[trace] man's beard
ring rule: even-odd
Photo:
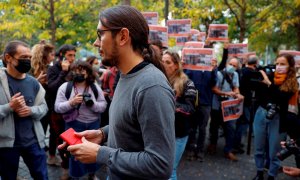
[[[116,45],[116,41],[114,41],[112,47],[112,49],[110,57],[104,58],[102,59],[102,63],[103,65],[111,67],[116,66],[119,64],[119,52]]]

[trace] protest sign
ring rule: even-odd
[[[208,32],[208,36],[207,40],[212,41],[227,41],[228,39],[228,25],[226,24],[210,24],[209,27]]]
[[[169,20],[167,21],[168,31],[168,35],[171,36],[188,36],[190,34],[191,28],[191,19],[179,19],[175,20]]]
[[[156,40],[160,40],[162,43],[164,47],[168,47],[168,28],[163,26],[151,25],[149,25],[149,40],[151,41]]]
[[[190,33],[191,31],[191,39],[188,41],[197,41],[200,31],[196,29],[191,29]]]
[[[245,44],[239,43],[237,44],[229,44],[228,47],[228,56],[238,56],[244,54],[248,52],[248,44]]]
[[[197,40],[203,42],[205,42],[206,38],[206,32],[200,32],[198,35]]]
[[[279,55],[282,54],[289,54],[293,56],[296,64],[296,67],[300,67],[300,51],[290,50],[281,50],[279,51]]]
[[[213,49],[207,48],[183,48],[182,53],[182,59],[184,63],[184,69],[198,70],[207,71],[212,71],[212,67],[213,68],[211,63],[213,56]]]
[[[230,100],[222,101],[221,104],[222,112],[223,116],[223,120],[224,122],[232,120],[236,120],[237,119],[242,115],[243,111],[243,101],[241,101],[237,99],[234,99]]]
[[[204,48],[204,43],[203,42],[195,41],[189,41],[185,43],[184,46],[186,48]]]
[[[144,12],[142,13],[148,24],[149,25],[157,25],[158,23],[158,12]]]
[[[176,45],[179,46],[184,46],[184,45],[188,40],[188,36],[180,36],[176,37]]]

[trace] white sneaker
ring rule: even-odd
[[[58,157],[54,156],[53,157],[49,156],[47,160],[47,164],[50,165],[60,166],[61,165],[61,161]]]

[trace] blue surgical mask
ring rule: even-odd
[[[235,68],[231,65],[227,65],[226,68],[226,72],[233,74],[235,72]]]

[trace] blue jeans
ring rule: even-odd
[[[87,174],[88,173],[94,173],[99,169],[99,165],[95,164],[97,163],[89,164],[84,164],[77,160],[75,160],[74,156],[71,156],[70,160],[69,161],[69,172],[71,177],[74,178],[79,178]],[[80,132],[86,130],[99,129],[100,127],[100,123],[98,120],[91,123],[83,123],[76,120],[75,120],[65,124],[65,128],[67,129],[72,127],[76,132]]]
[[[254,154],[256,166],[258,171],[263,171],[265,162],[265,155],[268,154],[270,161],[270,165],[268,174],[272,176],[276,176],[279,168],[280,168],[280,161],[277,157],[276,155],[280,150],[280,144],[279,121],[279,116],[278,112],[272,120],[266,119],[266,115],[267,113],[266,109],[262,108],[263,107],[258,107],[254,118],[254,122],[253,126],[254,134],[255,156]],[[268,145],[268,152],[266,152],[266,145]]]
[[[31,145],[28,147],[22,147],[4,148],[0,148],[0,174],[2,179],[5,180],[16,180],[19,166],[19,161],[21,155],[24,161],[24,162],[27,166],[33,179],[38,180],[47,180],[48,178],[47,166],[46,161],[46,154],[44,150],[39,147],[38,143],[34,143],[36,144]]]
[[[175,160],[173,166],[173,171],[171,176],[170,179],[175,180],[177,180],[177,175],[176,171],[181,158],[183,153],[185,149],[186,143],[187,145],[188,136],[187,136],[180,138],[176,138],[175,156]]]

